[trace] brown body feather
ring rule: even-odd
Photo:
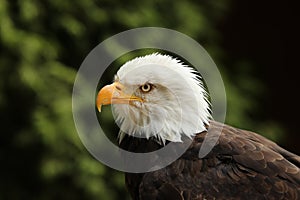
[[[238,129],[215,122],[211,122],[208,135],[205,131],[195,136],[191,145],[183,155],[170,165],[162,169],[153,172],[136,174],[132,173],[126,173],[125,178],[126,184],[131,195],[134,200],[172,200],[237,199],[300,199],[300,157],[287,151],[271,141],[253,132]],[[153,140],[139,139],[127,136],[121,142],[120,147],[127,150],[135,152],[149,152],[163,147]],[[198,158],[198,153],[205,137],[216,137],[218,129],[223,128],[220,136],[216,144],[210,153],[203,158]]]

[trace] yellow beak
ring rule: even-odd
[[[117,82],[112,83],[114,84],[107,85],[102,88],[98,93],[96,101],[96,105],[99,112],[101,112],[101,109],[102,105],[117,104],[132,104],[133,101],[137,101],[142,102],[144,101],[139,97],[132,95],[125,94],[124,91],[125,88],[121,83]]]

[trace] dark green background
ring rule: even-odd
[[[77,69],[89,51],[106,38],[125,30],[143,26],[158,26],[173,29],[186,34],[199,42],[210,54],[218,66],[224,80],[228,98],[227,123],[236,126],[258,132],[275,141],[293,152],[300,153],[298,124],[299,116],[299,81],[297,69],[299,65],[299,19],[296,15],[296,4],[291,1],[210,0],[202,1],[189,0],[185,1],[157,0],[137,1],[105,0],[101,1],[85,0],[62,1],[58,0],[14,0],[0,0],[0,120],[1,124],[0,147],[0,199],[115,199],[129,199],[123,183],[123,174],[104,166],[92,157],[83,146],[76,132],[72,118],[71,101],[72,88]]]

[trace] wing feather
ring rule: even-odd
[[[138,189],[135,189],[139,194],[137,199],[143,200],[152,199],[172,199],[176,200],[213,199],[296,199],[300,198],[300,158],[296,155],[278,146],[278,145],[262,136],[252,132],[238,129],[215,122],[211,122],[209,132],[203,132],[196,135],[192,144],[188,150],[177,160],[165,168],[154,172],[143,174],[139,180]],[[210,153],[202,159],[198,158],[198,153],[205,137],[214,137],[222,126],[222,132],[216,144]],[[127,179],[134,178],[130,174],[126,174]],[[128,189],[133,191],[133,188]]]

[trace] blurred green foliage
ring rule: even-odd
[[[278,139],[279,128],[274,126],[272,122],[265,123],[259,122],[252,117],[258,108],[256,99],[264,90],[262,85],[247,71],[252,66],[249,62],[236,60],[241,67],[238,75],[239,79],[232,80],[221,60],[227,55],[219,47],[219,43],[222,38],[215,26],[226,13],[231,4],[228,0],[204,1],[200,2],[192,0],[185,1],[157,0],[138,1],[104,0],[100,1],[90,0],[83,1],[79,0],[70,1],[50,0],[41,1],[35,0],[18,0],[14,1],[0,0],[0,120],[1,124],[0,155],[0,199],[130,199],[124,187],[123,174],[103,165],[92,157],[84,148],[76,132],[72,116],[71,99],[73,82],[76,75],[76,70],[90,50],[107,37],[128,29],[143,26],[160,26],[177,30],[188,35],[197,40],[205,47],[217,63],[222,73],[227,91],[228,99],[228,111],[227,122],[234,125],[266,133],[274,139]]]

